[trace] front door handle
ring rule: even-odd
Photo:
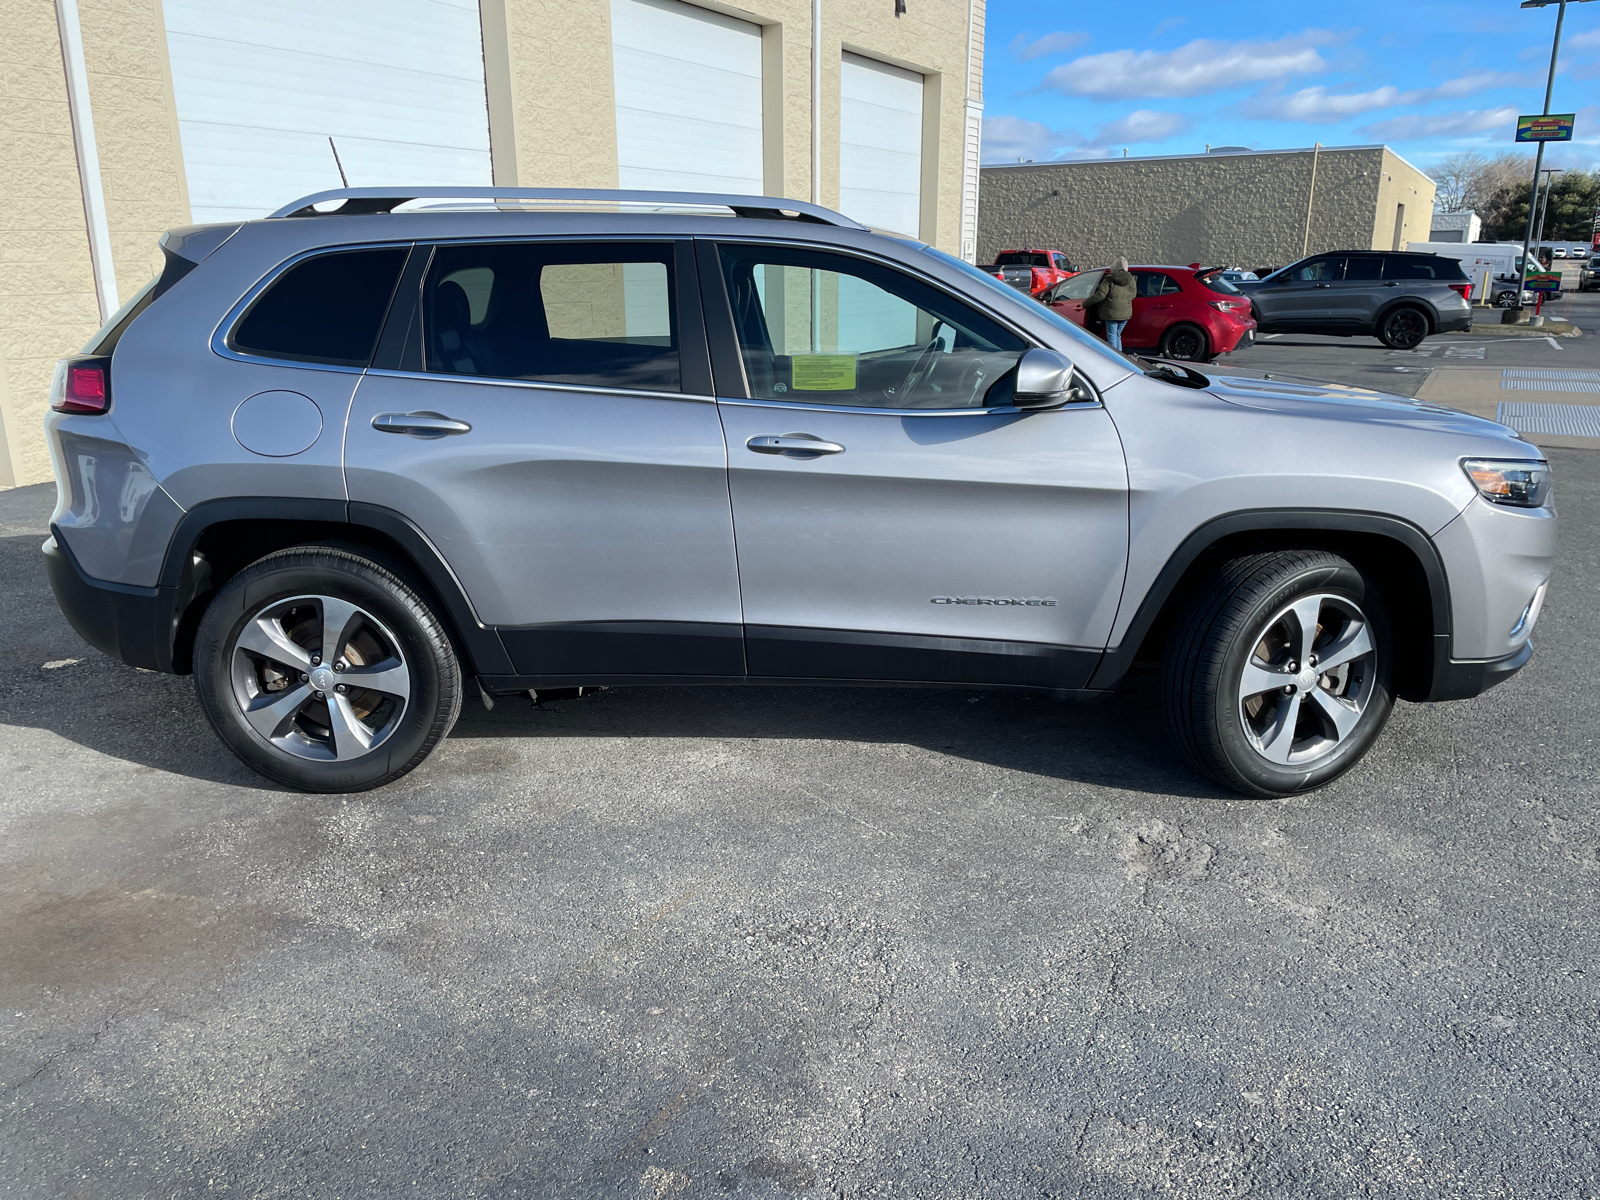
[[[794,457],[812,457],[820,455],[842,453],[846,447],[836,443],[824,441],[808,434],[791,434],[781,435],[760,435],[749,438],[746,443],[748,449],[757,453],[784,455]]]
[[[1324,288],[1330,288],[1332,284],[1326,283],[1318,283],[1314,286],[1319,289]]]
[[[373,417],[371,424],[374,429],[381,432],[403,434],[427,438],[434,438],[470,432],[471,424],[429,411],[408,413],[382,413]]]
[[[1390,287],[1398,287],[1400,286],[1399,282],[1395,281],[1387,281],[1383,286]]]

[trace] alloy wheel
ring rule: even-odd
[[[1204,337],[1195,329],[1179,329],[1168,335],[1165,357],[1181,360],[1191,360],[1200,358],[1204,352]]]
[[[251,615],[234,638],[230,664],[232,694],[247,724],[276,748],[301,759],[345,762],[376,750],[394,733],[411,698],[412,680],[404,652],[394,634],[370,612],[345,600],[325,595],[308,595],[275,601]]]
[[[1376,642],[1368,621],[1357,604],[1345,596],[1325,593],[1298,598],[1268,620],[1238,679],[1237,709],[1248,743],[1268,761],[1280,766],[1311,767],[1337,750],[1356,729],[1372,697],[1377,676]]]
[[[1393,348],[1409,349],[1421,343],[1427,335],[1428,330],[1427,321],[1420,312],[1409,308],[1401,308],[1392,313],[1386,318],[1384,323],[1387,336],[1384,340]]]

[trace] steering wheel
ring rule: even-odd
[[[919,386],[923,383],[933,364],[933,356],[943,348],[939,335],[940,328],[945,327],[943,322],[939,322],[935,327],[934,337],[923,349],[902,382],[894,391],[903,405]]]

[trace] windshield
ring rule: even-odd
[[[1199,282],[1211,290],[1218,293],[1236,295],[1242,294],[1239,289],[1234,286],[1223,273],[1214,272],[1200,277]]]
[[[1073,342],[1114,358],[1131,371],[1147,373],[1145,368],[1045,305],[1032,300],[1016,289],[965,261],[931,246],[925,246],[924,252],[937,258],[943,263],[960,271],[970,280],[980,285],[989,296],[1004,296],[1007,306],[1026,305],[1029,313],[1042,317]]]

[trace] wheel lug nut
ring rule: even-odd
[[[334,663],[333,666],[334,671],[338,672],[342,672],[346,669],[346,665],[342,659]]]
[[[312,666],[317,666],[321,664],[322,660],[320,655],[313,655],[311,659]]]
[[[305,682],[309,680],[309,674],[302,672],[300,675],[300,681]]]
[[[325,699],[325,693],[320,690],[314,690],[314,697],[319,700]]]
[[[335,690],[339,693],[346,693],[348,689],[347,689],[346,685],[338,684]]]
[[[1282,690],[1285,695],[1292,695],[1295,691],[1295,687],[1292,685],[1286,685]]]

